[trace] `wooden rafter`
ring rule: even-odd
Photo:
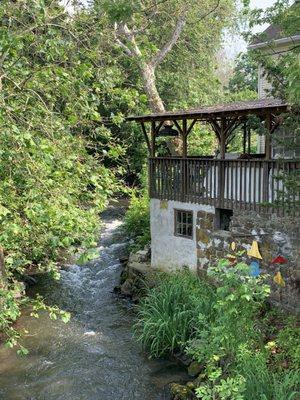
[[[155,129],[155,135],[158,135],[160,128],[163,126],[164,122],[165,121],[160,121],[160,122],[156,128]]]
[[[143,122],[141,122],[141,125],[142,129],[146,142],[149,153],[150,155],[151,153],[151,146],[149,138],[146,130],[145,123]]]
[[[212,119],[210,120],[209,121],[209,122],[212,128],[217,136],[219,141],[220,141],[221,135],[221,128],[217,121]]]
[[[191,123],[187,130],[187,135],[190,133],[194,126],[197,121],[197,119],[194,119]]]
[[[282,123],[282,119],[281,117],[277,117],[273,115],[272,114],[271,122],[271,126],[270,133],[272,134]]]
[[[226,145],[228,145],[231,141],[234,136],[234,131],[245,121],[239,120],[237,120],[230,128],[230,130],[227,130],[226,135]]]
[[[179,124],[175,119],[174,121],[173,121],[176,127],[180,133],[182,136],[183,134],[183,130]]]

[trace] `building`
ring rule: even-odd
[[[261,272],[266,272],[275,278],[279,271],[283,280],[278,284],[271,279],[273,286],[272,299],[293,311],[299,306],[300,273],[299,266],[300,254],[299,205],[300,193],[288,186],[288,177],[299,173],[300,160],[293,157],[276,157],[272,135],[279,129],[282,122],[282,113],[288,113],[289,106],[280,100],[263,96],[259,100],[217,105],[190,110],[185,110],[129,117],[128,120],[140,123],[149,151],[149,183],[151,230],[151,268],[171,271],[186,266],[200,274],[204,274],[208,265],[237,251],[244,252],[241,258],[250,263],[253,259],[248,252],[253,246],[257,246],[258,254],[255,259]],[[207,124],[213,129],[218,145],[218,151],[216,155],[193,157],[189,156],[188,137],[197,124]],[[179,136],[182,140],[182,152],[180,156],[158,156],[156,143],[166,136],[173,137]],[[259,153],[251,151],[251,136],[259,129],[263,130],[265,139]],[[242,135],[242,147],[240,153],[228,153],[228,146],[237,135]],[[285,259],[286,263],[280,265],[273,260],[280,255]],[[253,128],[252,120],[254,116],[260,125]]]
[[[277,59],[284,55],[290,50],[300,45],[300,31],[296,32],[290,36],[285,36],[280,28],[275,25],[270,25],[265,31],[258,35],[256,39],[249,45],[248,49],[252,51],[258,51],[267,56],[271,56],[276,59]],[[259,99],[272,98],[272,85],[267,76],[262,65],[259,65],[258,70],[258,95]],[[281,156],[289,158],[293,156],[297,156],[300,157],[300,145],[294,147],[294,154],[290,154],[290,150],[285,149],[284,146],[273,148],[274,154],[280,154]],[[258,153],[263,151],[265,140],[265,136],[261,135],[258,140],[258,147],[257,149]]]

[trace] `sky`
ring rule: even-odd
[[[245,42],[241,36],[235,36],[231,35],[225,38],[224,49],[226,54],[229,59],[234,59],[237,54],[242,51],[245,51],[247,46]],[[271,6],[275,3],[275,0],[251,0],[250,3],[251,8],[262,8],[264,9]],[[253,32],[260,32],[266,29],[267,25],[260,25],[253,29]]]

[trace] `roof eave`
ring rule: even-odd
[[[167,113],[163,115],[153,115],[135,116],[127,117],[125,121],[130,121],[143,122],[175,120],[192,119],[207,120],[221,117],[226,115],[237,116],[257,115],[261,115],[266,114],[266,109],[270,112],[276,113],[281,112],[288,110],[288,106],[289,105],[285,104],[273,106],[253,109],[235,110],[230,110],[208,113],[189,113],[169,114]]]
[[[249,50],[254,50],[256,49],[269,47],[271,45],[282,45],[296,42],[300,41],[300,35],[296,35],[288,37],[278,39],[261,42],[254,44],[250,44],[248,47]]]

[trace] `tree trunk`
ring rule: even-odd
[[[144,63],[140,65],[143,80],[143,84],[145,92],[148,98],[150,108],[151,108],[152,112],[162,113],[165,112],[165,108],[162,100],[158,92],[155,81],[155,70],[153,66],[150,64]]]
[[[152,64],[146,63],[142,63],[140,66],[143,82],[144,89],[148,99],[149,105],[153,113],[161,113],[165,112],[165,107],[156,87],[155,68]],[[175,138],[171,139],[169,137],[166,141],[167,148],[169,149],[171,156],[179,156],[182,152],[182,140],[179,138]],[[167,125],[172,125],[171,121],[165,121],[164,123]]]

